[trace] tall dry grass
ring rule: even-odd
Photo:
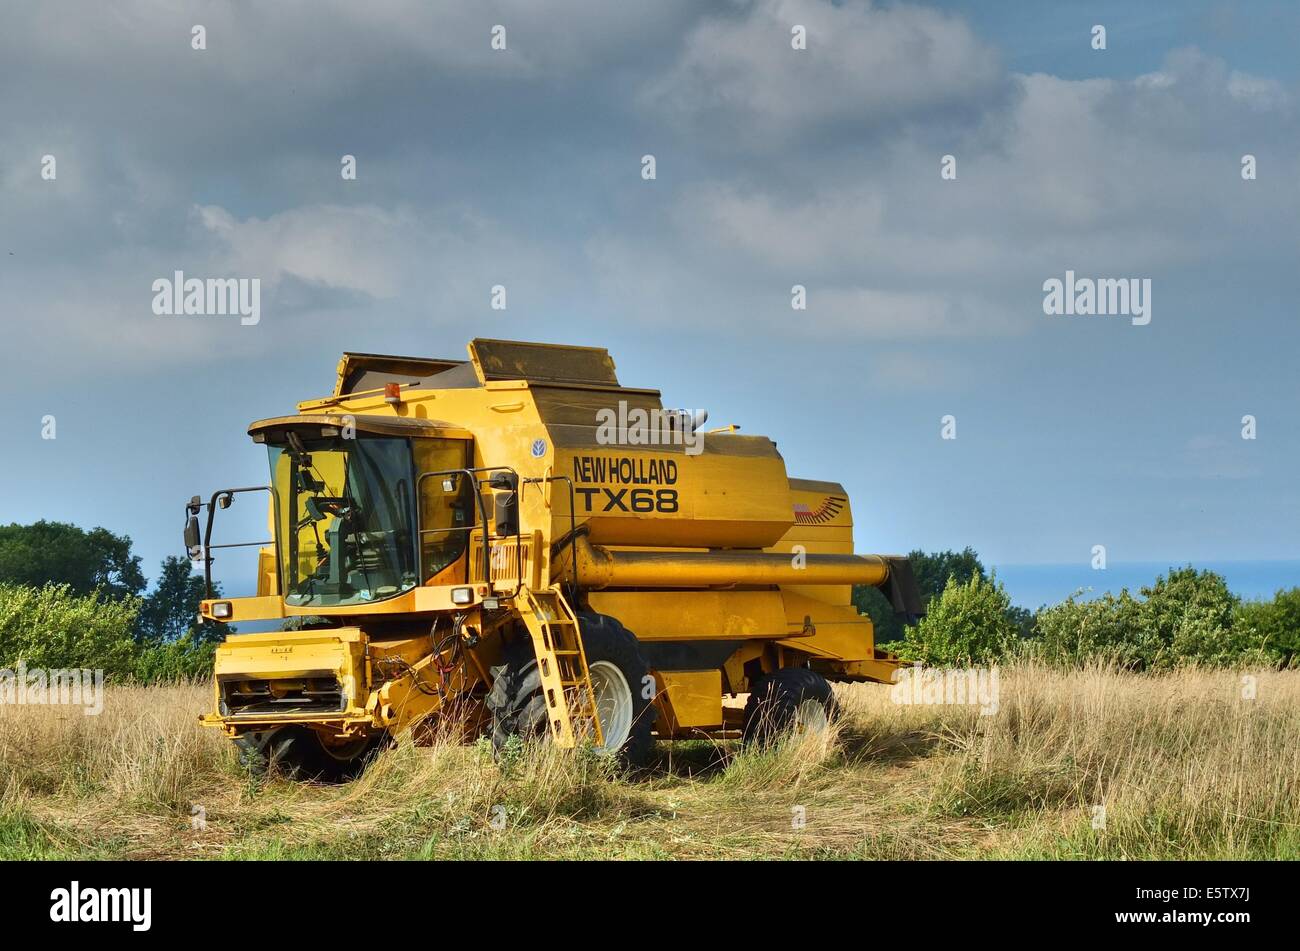
[[[938,755],[930,759],[929,806],[934,814],[995,820],[1012,832],[1002,848],[1011,854],[1053,857],[1262,857],[1300,854],[1300,672],[1183,669],[1167,673],[1136,675],[1099,666],[1066,671],[1025,663],[1002,671],[999,713],[984,717],[971,707],[895,707],[881,694],[853,692],[854,719],[873,724],[878,736],[895,738],[911,729],[931,738]]]
[[[167,686],[108,686],[102,713],[88,717],[80,706],[0,705],[0,804],[28,798],[66,798],[105,799],[119,805],[187,809],[190,792],[234,762],[233,754],[217,732],[200,727],[196,718],[210,700],[210,688],[200,685]]]
[[[72,854],[159,857],[569,857],[1159,857],[1268,857],[1300,855],[1300,672],[1260,672],[1248,699],[1239,672],[1187,670],[1163,675],[1131,675],[1098,667],[1068,672],[1026,664],[1001,671],[998,714],[983,717],[972,707],[895,705],[887,687],[854,684],[836,688],[844,715],[830,736],[795,739],[763,750],[710,741],[661,745],[661,760],[647,775],[623,777],[603,758],[526,745],[496,762],[484,744],[463,745],[443,738],[419,748],[403,737],[351,785],[321,786],[250,777],[239,769],[228,741],[196,720],[210,699],[206,686],[110,687],[102,715],[88,718],[77,708],[0,706],[0,855]],[[1105,828],[1093,828],[1096,806],[1105,806]],[[191,826],[197,806],[206,827]]]

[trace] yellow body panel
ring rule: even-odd
[[[870,619],[860,615],[851,607],[832,605],[793,591],[783,591],[783,597],[787,618],[787,630],[790,637],[798,637],[798,641],[786,640],[781,644],[822,658],[846,660],[871,659],[874,655],[873,630]],[[809,619],[814,633],[805,633]]]
[[[710,728],[721,727],[723,723],[722,704],[722,675],[720,669],[679,671],[661,670],[655,673],[661,717],[658,726],[661,734],[672,735],[688,732],[691,728]]]
[[[780,591],[774,590],[756,591],[592,591],[587,596],[592,608],[599,613],[615,617],[641,640],[677,640],[775,638],[786,636],[786,616]]]
[[[358,653],[357,647],[364,639],[360,629],[343,627],[323,631],[281,631],[235,635],[228,638],[218,649],[214,672],[218,678],[232,672],[245,673],[252,672],[299,677],[307,670],[330,669],[350,675]],[[254,666],[248,665],[255,658]]]
[[[366,639],[360,628],[344,627],[320,631],[281,631],[230,636],[217,648],[214,665],[214,689],[218,715],[208,717],[205,721],[222,725],[231,733],[287,721],[327,722],[343,733],[371,724],[363,704],[367,684],[364,659]],[[336,679],[345,702],[337,710],[314,710],[306,713],[263,710],[231,716],[223,713],[223,692],[234,685],[253,682],[292,683],[315,677]]]

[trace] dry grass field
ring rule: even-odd
[[[0,858],[349,859],[398,858],[1074,858],[1300,858],[1300,671],[1256,673],[1253,698],[1243,696],[1242,673],[1192,670],[1165,675],[1124,674],[1099,668],[1071,673],[1025,665],[1002,669],[1000,710],[984,717],[973,707],[895,705],[884,686],[837,686],[844,713],[833,734],[760,751],[702,741],[660,746],[660,763],[644,777],[619,777],[594,756],[525,748],[497,764],[483,745],[416,747],[404,741],[382,755],[357,782],[335,787],[253,778],[239,769],[230,743],[196,722],[210,695],[204,686],[110,688],[100,717],[85,717],[79,708],[0,706]],[[1104,828],[1095,828],[1096,806],[1104,806]]]

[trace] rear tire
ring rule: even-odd
[[[235,740],[241,765],[257,776],[275,771],[293,780],[338,783],[349,781],[359,776],[377,752],[386,744],[387,734],[383,733],[359,738],[350,743],[334,747],[326,744],[320,734],[306,726],[293,725],[244,735]]]
[[[821,734],[838,715],[839,709],[830,684],[820,675],[805,668],[783,668],[770,675],[762,676],[752,685],[750,695],[745,707],[743,735],[746,743],[770,743],[786,734],[804,732]]]
[[[616,756],[622,765],[639,768],[647,764],[653,753],[653,729],[656,713],[643,688],[650,674],[635,637],[614,618],[589,612],[579,613],[579,625],[605,742],[596,752]],[[519,638],[507,648],[503,665],[492,668],[493,686],[486,702],[493,715],[493,750],[500,752],[512,737],[549,741],[547,709],[531,640],[525,636]]]

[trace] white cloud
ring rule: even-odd
[[[823,290],[810,290],[808,320],[803,323],[804,330],[815,326],[817,334],[860,339],[919,339],[1002,335],[1016,329],[1006,315],[967,295],[931,293],[920,291],[903,292],[853,287],[829,287]]]
[[[905,136],[859,165],[809,160],[802,190],[782,176],[749,173],[690,186],[676,193],[671,220],[681,257],[729,278],[755,270],[805,283],[838,314],[871,313],[883,293],[921,334],[1003,331],[1008,325],[992,302],[1014,298],[1022,308],[1045,278],[1071,270],[1117,276],[1143,276],[1200,263],[1210,257],[1255,263],[1278,253],[1277,234],[1291,234],[1300,199],[1294,192],[1278,193],[1244,217],[1239,147],[1226,146],[1221,128],[1231,125],[1236,141],[1258,141],[1259,132],[1242,132],[1252,110],[1241,102],[1241,85],[1220,61],[1186,49],[1171,55],[1161,73],[1130,80],[1066,80],[1041,74],[1014,78],[1020,94],[991,108],[989,119],[999,138],[956,145],[957,180],[940,180],[940,153],[929,141]],[[1189,122],[1189,108],[1224,117],[1218,126]],[[1263,84],[1257,97],[1274,104],[1285,100],[1276,84]],[[1267,126],[1263,133],[1298,139],[1294,120],[1281,128]]]
[[[700,22],[686,39],[682,53],[672,70],[646,87],[643,101],[677,118],[741,134],[743,138],[786,139],[811,126],[837,122],[858,128],[896,119],[922,120],[931,111],[975,108],[998,89],[1002,76],[995,53],[978,39],[963,20],[929,9],[911,6],[878,7],[866,2],[828,3],[821,0],[753,0],[739,16],[722,16]],[[792,27],[797,24],[807,29],[807,50],[792,50]]]
[[[1289,106],[1291,98],[1284,85],[1275,80],[1255,76],[1234,70],[1228,78],[1227,91],[1232,97],[1247,104],[1252,110],[1264,112],[1281,110]]]
[[[412,245],[426,241],[413,217],[370,206],[320,205],[289,210],[263,219],[236,220],[227,210],[213,205],[194,208],[202,229],[219,240],[221,249],[216,256],[218,268],[237,276],[259,277],[265,284],[275,285],[287,276],[328,288],[357,291],[376,298],[392,298],[399,290],[399,272],[410,265]]]
[[[263,4],[179,4],[156,0],[120,0],[110,5],[86,4],[70,0],[49,0],[6,12],[6,31],[0,35],[0,50],[73,69],[95,71],[105,63],[117,67],[117,80],[130,79],[120,68],[138,69],[165,62],[177,83],[196,87],[218,81],[267,91],[264,83],[292,84],[297,95],[345,88],[362,76],[380,73],[394,62],[414,58],[435,70],[474,75],[552,79],[616,60],[637,44],[676,28],[691,6],[688,0],[659,0],[654,4],[593,4],[584,0],[479,0],[469,3],[430,3],[425,0],[284,0]],[[207,49],[199,52],[191,48],[191,28],[196,23],[205,26]],[[506,27],[507,50],[491,49],[491,30],[496,24]]]
[[[105,79],[85,89],[118,112],[86,107],[85,120],[44,130],[30,122],[0,144],[6,217],[0,235],[23,256],[25,305],[71,330],[80,319],[102,333],[104,315],[134,321],[149,280],[178,268],[197,275],[261,276],[268,294],[267,334],[286,316],[346,307],[449,324],[481,311],[491,284],[509,285],[512,316],[597,313],[704,332],[759,327],[780,341],[799,334],[910,341],[1000,337],[1032,327],[1043,280],[1066,270],[1128,277],[1231,260],[1257,262],[1295,245],[1296,192],[1282,190],[1244,213],[1238,142],[1263,150],[1270,177],[1296,170],[1297,129],[1289,89],[1194,50],[1174,51],[1157,72],[1131,80],[1012,76],[962,19],[921,7],[803,0],[752,0],[683,28],[681,10],[579,3],[435,7],[389,0],[376,5],[287,3],[252,10],[212,7],[206,60],[187,48],[189,12],[142,0],[88,13],[62,31],[30,31],[53,13],[29,11],[0,41],[9,73],[36,54],[63,69],[99,71]],[[586,70],[607,80],[640,34],[658,44],[662,65],[643,92],[651,111],[614,115],[565,89],[544,97],[573,108],[574,125],[561,128],[515,112],[474,127],[490,139],[445,137],[440,111],[407,112],[408,75],[456,79],[485,94],[527,73],[559,86]],[[571,136],[606,128],[627,152],[622,191],[601,150]],[[500,168],[520,169],[525,213],[500,198],[507,183],[473,166],[507,156]],[[37,153],[48,140],[61,155],[58,187],[33,183]],[[512,57],[493,66],[483,21],[506,23]],[[361,179],[342,184],[336,163],[344,148],[363,152]],[[661,152],[659,182],[638,182],[636,159],[644,148]],[[789,287],[807,285],[811,310],[791,316]],[[190,352],[171,331],[139,345]],[[789,49],[793,23],[808,26],[809,50]],[[943,153],[957,154],[958,180],[939,179]],[[665,113],[699,133],[673,142]],[[293,147],[247,129],[282,129]],[[438,148],[455,157],[454,169],[428,160]],[[0,109],[18,96],[11,84],[0,84]],[[484,107],[474,99],[446,127]],[[557,155],[579,171],[555,174]],[[162,90],[156,77],[171,72],[176,85]],[[735,161],[701,162],[720,149]]]

